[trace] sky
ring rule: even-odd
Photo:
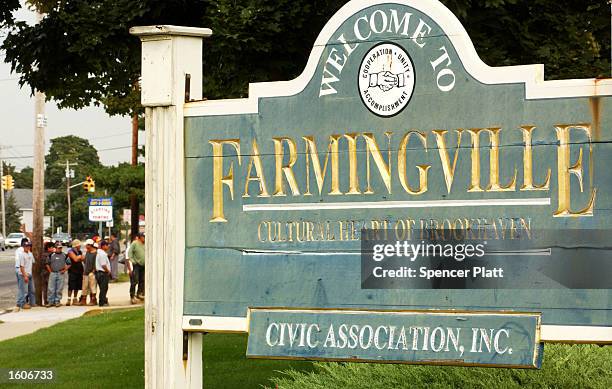
[[[120,162],[129,162],[131,158],[131,121],[130,117],[110,116],[105,113],[102,107],[90,107],[80,110],[58,109],[53,101],[46,102],[47,127],[45,131],[45,147],[48,151],[51,139],[59,136],[74,135],[88,139],[98,151],[101,162],[106,165],[114,165]],[[18,83],[18,75],[10,72],[10,65],[4,62],[4,55],[0,52],[0,135],[1,157],[18,168],[17,170],[33,165],[33,152],[35,121],[34,114],[34,99],[27,85],[20,89]],[[30,22],[34,22],[34,14],[27,10],[21,9],[15,17]],[[139,135],[139,144],[144,144],[144,135],[141,131]]]

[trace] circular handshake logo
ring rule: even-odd
[[[414,91],[415,81],[414,67],[411,59],[405,50],[397,44],[391,43],[383,43],[375,46],[366,53],[360,65],[358,76],[358,86],[361,99],[368,109],[376,115],[384,117],[391,117],[401,112],[407,105]]]

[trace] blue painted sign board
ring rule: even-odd
[[[542,352],[539,340],[540,328],[540,314],[463,312],[385,312],[359,311],[263,309],[249,310],[249,341],[247,347],[247,356],[251,358],[265,358],[312,359],[345,361],[432,363],[454,365],[536,368],[541,366]]]
[[[113,199],[111,198],[88,198],[88,206],[112,206],[113,204]]]
[[[587,250],[609,256],[608,245],[587,239],[591,233],[610,237],[612,169],[607,168],[611,160],[612,80],[578,80],[544,81],[542,65],[491,68],[482,62],[459,20],[439,1],[400,0],[391,2],[353,0],[338,11],[321,31],[302,75],[291,81],[251,84],[248,99],[194,102],[185,104],[186,234],[183,326],[186,331],[232,331],[257,333],[249,340],[252,351],[263,347],[262,328],[249,328],[246,318],[248,308],[338,309],[338,313],[321,315],[320,319],[341,323],[343,310],[435,310],[529,312],[541,314],[542,340],[612,343],[612,302],[609,288],[562,281],[573,274],[564,264],[581,267],[581,275],[590,264],[576,262]],[[521,289],[458,289],[362,288],[361,229],[395,231],[399,240],[412,231],[462,232],[487,231],[486,240],[536,236],[540,230],[554,231],[529,246],[539,253],[548,253],[546,267],[558,268],[562,275],[546,273],[546,288],[541,288],[531,269],[512,272],[505,281],[521,280]],[[503,252],[497,259],[511,261],[516,253]],[[473,328],[489,326],[474,315]],[[532,347],[535,333],[531,332],[523,347]],[[434,326],[439,316],[422,319]],[[266,318],[252,322],[265,324]]]

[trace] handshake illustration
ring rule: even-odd
[[[395,87],[403,87],[408,76],[403,73],[398,74],[394,74],[389,71],[381,71],[381,72],[370,74],[369,81],[369,87],[378,87],[385,92]]]

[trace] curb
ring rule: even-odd
[[[8,314],[9,313],[13,312],[13,308],[8,308],[10,309],[6,309],[2,311],[0,311],[0,315]]]
[[[95,308],[88,310],[81,315],[81,317],[95,316],[106,312],[126,310],[130,310],[142,308],[144,307],[144,304],[134,304],[136,305],[120,306],[115,306],[103,307]]]

